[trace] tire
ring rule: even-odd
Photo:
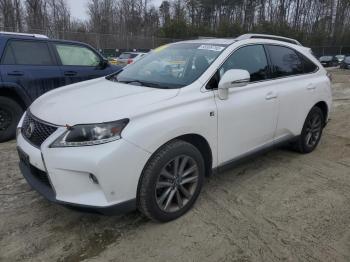
[[[150,219],[159,222],[167,222],[175,219],[186,213],[194,204],[201,190],[203,184],[205,173],[205,167],[202,155],[198,149],[191,144],[181,140],[175,140],[166,144],[156,151],[144,168],[139,184],[137,198],[138,208],[140,212]],[[179,176],[174,176],[175,172]],[[191,182],[186,182],[192,180]]]
[[[5,97],[0,97],[0,142],[1,142],[7,141],[15,137],[16,129],[21,117],[23,113],[23,110],[20,105],[13,100],[9,98]]]
[[[324,115],[322,111],[319,107],[313,107],[309,113],[305,121],[301,134],[293,145],[295,150],[301,153],[306,154],[312,152],[317,146],[321,138],[324,126],[325,126],[325,119]]]

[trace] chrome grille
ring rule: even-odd
[[[37,147],[40,147],[43,142],[52,134],[57,130],[57,127],[44,122],[36,118],[28,111],[24,119],[21,130],[22,135],[32,144]]]

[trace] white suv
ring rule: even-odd
[[[200,192],[205,176],[254,153],[287,142],[302,153],[309,153],[315,149],[320,140],[323,128],[327,122],[332,100],[330,82],[325,70],[309,50],[294,40],[269,36],[244,35],[236,39],[208,39],[179,42],[157,48],[138,62],[113,75],[57,89],[42,96],[33,103],[21,119],[17,133],[17,139],[21,171],[31,186],[51,201],[58,203],[105,213],[118,213],[138,209],[149,218],[159,221],[169,221],[182,215],[192,207]]]

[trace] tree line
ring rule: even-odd
[[[0,27],[14,31],[36,32],[42,30],[52,36],[60,38],[67,32],[94,33],[133,37],[133,36],[160,37],[182,39],[211,36],[220,37],[232,37],[249,32],[276,34],[294,38],[308,45],[350,45],[350,0],[175,0],[163,1],[157,8],[151,0],[88,0],[84,12],[88,13],[88,20],[73,19],[66,0],[0,0]]]

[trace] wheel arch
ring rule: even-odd
[[[149,158],[145,165],[143,169],[147,166],[148,163],[157,152],[165,145],[175,140],[181,140],[191,144],[197,148],[199,150],[203,157],[205,163],[206,175],[206,177],[210,175],[212,170],[213,156],[212,150],[208,141],[201,135],[194,133],[188,133],[186,134],[180,135],[173,138],[167,141],[158,147],[152,154]]]
[[[0,86],[0,96],[6,97],[10,98],[19,104],[23,110],[26,110],[28,103],[27,99],[24,98],[23,95],[22,95],[17,92],[17,88],[9,86]]]
[[[320,108],[323,114],[325,122],[326,122],[328,118],[329,110],[327,103],[324,101],[320,101],[313,106],[316,107]]]
[[[157,152],[165,145],[173,141],[177,140],[181,140],[191,144],[197,148],[199,150],[203,157],[205,164],[205,176],[207,176],[211,175],[212,171],[212,167],[213,157],[211,148],[207,140],[202,136],[198,134],[190,133],[188,134],[181,135],[169,140],[168,141],[164,143],[155,150],[146,162],[143,168],[138,181],[137,190],[136,194],[138,199],[138,194],[144,171],[150,161]]]
[[[208,142],[203,136],[196,134],[187,134],[175,138],[175,139],[182,140],[191,144],[197,148],[199,150],[203,157],[205,164],[205,175],[208,176],[211,174],[212,168],[213,157],[211,148]]]

